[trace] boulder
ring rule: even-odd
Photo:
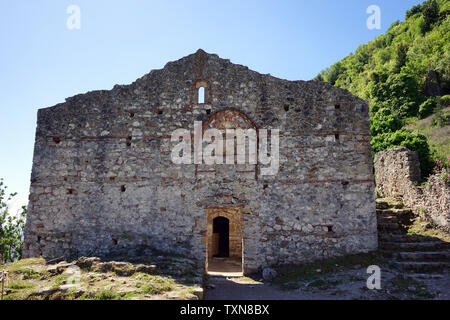
[[[139,264],[135,266],[135,270],[136,272],[140,272],[148,274],[154,274],[156,271],[156,265],[151,265]]]
[[[76,284],[65,284],[63,285],[62,285],[58,287],[58,291],[65,292],[72,289],[75,289],[79,286]]]
[[[180,298],[180,293],[176,291],[172,291],[168,293],[167,292],[166,296],[168,299],[172,299],[175,300]]]
[[[100,258],[96,257],[80,257],[75,263],[77,266],[83,269],[89,269],[94,265],[101,262]]]
[[[193,293],[198,299],[199,300],[203,300],[203,288],[195,288],[193,292]]]
[[[57,288],[45,287],[34,293],[35,295],[44,296],[50,295],[54,293],[59,290]]]
[[[72,263],[62,262],[59,263],[54,265],[48,265],[46,271],[52,274],[60,274],[64,272],[67,268],[73,265]]]
[[[277,272],[273,269],[269,268],[264,268],[262,273],[263,279],[267,281],[271,281],[277,276]]]

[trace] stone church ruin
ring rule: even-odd
[[[111,90],[94,91],[68,98],[64,103],[39,110],[31,180],[29,211],[25,230],[24,257],[97,256],[125,255],[139,256],[153,250],[185,255],[207,266],[213,257],[236,259],[245,274],[271,265],[304,262],[317,259],[374,250],[377,246],[377,231],[367,103],[342,89],[318,81],[288,81],[255,72],[245,67],[200,50],[195,53],[168,64],[162,69],[152,71],[129,85],[117,85]],[[259,130],[279,131],[279,168],[274,175],[262,175],[263,163],[207,163],[175,164],[170,160],[174,144],[170,135],[179,128],[190,129],[192,138],[194,121],[202,121],[202,130],[254,129],[260,141]],[[217,150],[216,155],[226,155]]]

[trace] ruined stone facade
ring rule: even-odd
[[[205,263],[211,243],[211,220],[216,216],[230,216],[230,229],[237,230],[230,238],[230,252],[241,251],[243,270],[247,273],[269,265],[310,261],[315,259],[374,250],[377,246],[376,216],[370,144],[368,104],[344,90],[318,81],[289,81],[258,73],[200,50],[195,53],[151,72],[129,85],[117,85],[110,91],[94,91],[68,98],[65,103],[39,110],[31,182],[29,210],[25,233],[24,256],[57,257],[71,255],[89,255],[104,256],[117,254],[144,255],[151,249],[179,253]],[[261,164],[230,164],[226,165],[186,164],[175,165],[171,160],[171,133],[178,128],[193,130],[193,121],[202,121],[205,127],[230,128],[279,129],[279,169],[276,175],[261,175]],[[199,101],[200,90],[204,91],[204,101]]]
[[[430,178],[427,184],[423,185],[419,185],[421,175],[419,157],[417,153],[406,148],[402,147],[383,151],[376,154],[374,161],[377,190],[379,196],[395,198],[401,198],[404,204],[412,209],[415,215],[419,216],[423,219],[431,221],[438,227],[447,232],[450,232],[450,183],[446,183],[439,177],[435,175]]]

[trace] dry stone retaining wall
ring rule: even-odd
[[[417,152],[411,151],[406,148],[402,147],[401,148],[391,149],[377,153],[374,161],[377,191],[381,196],[386,197],[401,198],[406,206],[411,207],[414,213],[427,220],[431,220],[439,227],[448,232],[450,231],[450,184],[443,181],[438,176],[433,176],[425,186],[418,186],[420,179],[420,166]]]

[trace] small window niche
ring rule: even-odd
[[[205,87],[200,87],[198,90],[198,104],[204,104],[205,102]]]
[[[208,83],[207,81],[201,80],[196,82],[194,96],[194,103],[199,104],[203,104],[208,103],[209,88]]]

